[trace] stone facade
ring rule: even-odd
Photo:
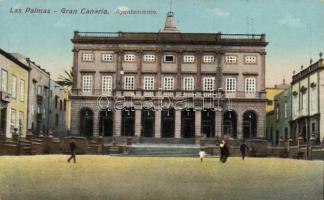
[[[147,131],[154,131],[152,137],[159,138],[163,137],[170,131],[173,138],[185,138],[200,137],[206,135],[210,137],[223,137],[225,133],[237,138],[265,137],[265,108],[266,104],[265,91],[265,48],[267,44],[265,40],[265,35],[241,35],[198,33],[184,33],[172,32],[146,33],[101,33],[95,34],[76,32],[72,40],[74,56],[73,65],[74,82],[71,97],[71,112],[72,116],[71,135],[99,136],[107,130],[107,136],[134,136],[139,137]],[[156,105],[163,99],[176,100],[181,97],[185,98],[187,105],[164,115],[160,109],[154,109],[154,118],[146,111],[141,108],[140,104],[146,99],[153,99],[152,102]],[[118,99],[125,99],[122,106],[132,108],[136,111],[122,111],[111,107],[112,111],[100,111],[106,109],[99,103],[110,98],[111,105],[118,103]],[[216,109],[209,113],[208,108]],[[172,103],[171,108],[178,107]],[[177,30],[172,22],[173,30]],[[126,135],[122,131],[127,128]],[[145,125],[152,122],[152,126]]]

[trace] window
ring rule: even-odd
[[[92,86],[93,82],[92,79],[92,75],[86,75],[82,76],[82,91],[85,92],[91,92],[92,90]]]
[[[256,56],[245,56],[245,60],[244,58],[245,63],[256,63]]]
[[[236,63],[237,61],[237,56],[235,56],[231,55],[233,56],[225,56],[225,62],[228,63]]]
[[[188,90],[190,91],[194,90],[194,77],[184,77],[183,82],[183,90]]]
[[[145,76],[144,79],[144,90],[154,90],[154,77],[152,76]]]
[[[20,101],[24,101],[24,91],[25,81],[21,79],[19,81],[19,94],[18,98]]]
[[[134,90],[134,76],[125,76],[124,79],[124,89],[129,90]]]
[[[203,55],[203,62],[206,63],[214,63],[214,56],[209,55],[205,55],[204,57]]]
[[[256,83],[255,78],[246,78],[245,81],[245,92],[248,93],[255,93],[255,88],[256,90],[255,84],[256,86],[255,81]]]
[[[232,93],[236,92],[236,78],[226,78],[226,86],[225,86],[227,94],[228,93]]]
[[[204,77],[203,80],[203,90],[206,91],[214,91],[215,79],[214,77]]]
[[[31,114],[34,115],[35,113],[35,109],[33,104],[31,107]]]
[[[104,53],[106,54],[102,54],[102,61],[108,62],[111,61],[109,62],[113,61],[113,54],[108,54]]]
[[[144,56],[144,61],[147,62],[155,62],[155,55],[151,54],[147,54],[145,55]]]
[[[43,89],[43,93],[44,99],[46,99],[48,95],[48,88],[45,86]]]
[[[312,133],[315,133],[315,122],[312,122],[311,128],[312,126],[311,130],[312,128]]]
[[[174,77],[166,76],[168,77],[164,77],[163,89],[166,90],[173,90],[174,88]]]
[[[11,109],[11,115],[10,124],[10,128],[11,132],[13,132],[16,125],[16,110],[15,109]]]
[[[285,102],[284,107],[284,117],[286,120],[288,116],[287,109],[287,102]]]
[[[11,86],[11,96],[12,98],[16,98],[16,94],[17,84],[17,77],[13,75],[12,76],[11,83],[12,81]]]
[[[58,103],[59,99],[58,96],[55,96],[55,106],[56,110],[58,107]]]
[[[111,94],[112,88],[112,76],[102,76],[102,81],[101,85],[102,83],[101,89],[102,87],[102,93],[107,93],[107,91],[110,95]]]
[[[33,94],[36,95],[37,93],[37,84],[36,86],[37,83],[34,79],[33,81],[33,85],[32,90],[33,88]]]
[[[184,55],[183,60],[185,63],[194,63],[195,61],[195,56],[191,55]]]
[[[83,53],[82,56],[82,61],[84,61],[89,62],[94,60],[94,54],[92,53]]]
[[[165,55],[164,58],[164,62],[175,62],[175,56],[173,55]]]
[[[23,112],[19,112],[18,117],[18,131],[21,135],[23,128]]]
[[[7,71],[2,70],[1,83],[2,83],[1,87],[2,86],[1,88],[3,92],[7,92],[7,74],[8,76]]]
[[[40,86],[38,86],[37,93],[37,95],[42,95],[42,87]]]
[[[277,105],[276,108],[276,120],[279,120],[279,105]]]
[[[135,61],[135,54],[125,54],[124,57],[124,61],[130,62]]]
[[[66,111],[67,107],[67,101],[68,100],[64,99],[64,111]]]
[[[273,101],[272,100],[268,100],[267,103],[267,105],[271,106],[272,104],[273,106]]]

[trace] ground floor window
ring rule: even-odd
[[[229,110],[229,111],[224,112],[223,117],[223,134],[229,136],[233,138],[236,138],[237,136],[237,114],[233,110]]]
[[[87,108],[82,108],[80,112],[80,134],[81,136],[90,137],[93,135],[93,111],[91,109]]]
[[[214,137],[215,135],[215,112],[213,110],[209,109],[206,110],[201,112],[201,133],[207,137]]]
[[[175,112],[174,108],[169,108],[171,109],[165,109],[161,111],[161,137],[168,138],[173,138],[175,135]]]
[[[154,137],[155,127],[155,112],[153,110],[149,109],[144,109],[143,111],[142,109],[141,118],[141,136],[146,137]]]
[[[195,137],[195,113],[191,107],[190,109],[186,109],[182,110],[181,115],[181,136],[184,138],[188,138]]]
[[[105,110],[101,110],[99,113],[99,135],[107,137],[109,137],[113,136],[113,112],[111,111]]]
[[[243,138],[253,138],[257,136],[257,117],[254,111],[248,111],[243,114]]]
[[[124,136],[135,136],[135,111],[133,107],[127,107],[122,110],[122,120],[121,135]]]

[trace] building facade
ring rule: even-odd
[[[11,138],[13,134],[17,133],[24,137],[26,136],[27,118],[28,94],[28,88],[29,74],[30,68],[26,65],[15,58],[15,57],[1,49],[0,50],[0,60],[1,80],[0,82],[1,86],[0,99],[1,97],[0,114],[0,129],[1,133],[6,135],[7,138]]]
[[[292,78],[292,116],[291,127],[293,135],[300,135],[304,137],[305,141],[308,141],[311,135],[315,135],[318,142],[324,137],[324,120],[323,116],[324,110],[324,63],[322,58],[320,58],[319,61],[302,70],[298,73],[294,74]]]
[[[53,80],[50,80],[50,92],[49,121],[49,129],[53,134],[54,136],[59,137],[63,137],[67,135],[67,131],[69,130],[69,122],[70,120],[68,116],[71,114],[69,112],[70,108],[68,96],[69,96],[68,90],[64,88]]]
[[[265,95],[265,48],[267,44],[264,34],[260,35],[227,34],[215,33],[182,33],[176,28],[173,18],[173,13],[169,11],[165,26],[159,33],[139,33],[129,32],[107,33],[89,33],[75,32],[72,40],[74,57],[73,64],[74,81],[71,96],[71,134],[87,136],[128,136],[160,138],[193,138],[205,135],[209,138],[228,136],[235,138],[244,138],[265,137],[265,107],[267,101]]]
[[[285,80],[284,78],[282,83],[278,85],[274,85],[274,87],[270,88],[266,88],[266,97],[268,101],[267,102],[266,111],[267,113],[273,111],[274,109],[274,100],[275,96],[279,94],[285,90],[289,88],[289,84],[286,84]]]
[[[288,88],[274,97],[274,109],[266,114],[266,136],[269,141],[273,144],[277,145],[279,143],[279,139],[281,138],[285,141],[287,141],[291,138],[292,140],[296,141],[296,135],[291,133],[290,124],[292,118],[291,111],[291,88]]]

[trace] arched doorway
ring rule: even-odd
[[[82,136],[89,137],[93,136],[93,111],[91,109],[87,108],[82,108],[80,112],[80,135]]]
[[[141,115],[141,136],[146,137],[154,137],[155,127],[155,112],[153,110],[149,109],[143,109]]]
[[[105,110],[101,110],[99,113],[99,134],[102,136],[109,137],[113,136],[113,112],[111,111]]]
[[[257,136],[257,117],[255,112],[253,111],[246,111],[243,115],[243,138],[253,138]]]
[[[173,138],[175,135],[175,112],[174,108],[170,108],[168,109],[163,109],[161,112],[161,137],[168,138]]]
[[[206,135],[208,137],[214,137],[215,135],[215,112],[213,110],[209,109],[206,110],[201,112],[201,131],[202,135]]]
[[[227,110],[223,115],[223,134],[226,135],[231,136],[229,137],[236,138],[237,136],[237,116],[236,112],[232,110]]]
[[[181,136],[184,138],[188,138],[195,137],[195,113],[191,107],[190,109],[186,109],[182,110],[181,115]]]
[[[135,112],[134,108],[130,107],[129,107],[122,109],[122,123],[121,132],[121,136],[134,136],[135,134]]]

